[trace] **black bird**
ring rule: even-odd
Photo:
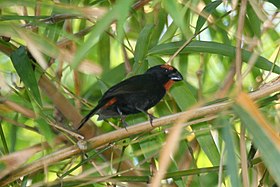
[[[102,120],[114,117],[121,117],[121,120],[125,127],[128,125],[125,121],[125,117],[130,114],[134,114],[142,112],[148,115],[152,126],[153,115],[148,113],[147,110],[154,106],[163,98],[165,94],[170,88],[175,81],[179,81],[183,80],[182,75],[172,66],[166,64],[164,65],[158,65],[150,68],[143,74],[134,76],[127,79],[113,86],[107,90],[99,101],[97,106],[88,113],[82,120],[79,125],[78,130],[95,114],[99,114],[98,120]]]

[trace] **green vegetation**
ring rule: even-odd
[[[31,0],[1,0],[0,5],[0,175],[0,186],[147,186],[208,186],[267,186],[280,185],[280,113],[279,109],[280,71],[279,53],[280,49],[279,1],[273,0],[264,1],[256,0],[225,1],[193,0],[76,0],[47,1]],[[157,117],[152,128],[145,114],[127,116],[128,128],[124,130],[118,118],[105,121],[97,121],[96,115],[79,131],[75,130],[83,116],[87,114],[97,103],[99,99],[108,88],[126,78],[146,71],[149,67],[169,62],[183,74],[185,80],[175,84],[161,102],[149,111]]]

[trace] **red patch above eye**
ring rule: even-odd
[[[160,67],[171,71],[175,69],[171,66],[167,64],[163,64],[165,65],[161,65]]]

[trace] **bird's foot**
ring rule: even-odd
[[[157,118],[156,117],[149,113],[146,114],[148,115],[151,126],[154,127],[153,124],[153,120]]]
[[[144,110],[138,107],[136,107],[137,110],[147,115],[148,115],[151,127],[155,127],[153,125],[153,119],[156,119],[156,117]]]
[[[128,125],[126,121],[125,120],[125,116],[121,116],[121,122],[126,131],[128,131],[127,128]]]
[[[125,114],[124,116],[121,110],[117,107],[117,111],[119,114],[121,118],[121,123],[122,121],[123,126],[126,130],[127,131],[128,131],[127,128],[128,125],[125,120],[126,118]]]

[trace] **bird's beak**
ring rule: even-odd
[[[179,81],[183,80],[183,76],[178,72],[176,72],[171,74],[170,73],[169,78],[174,81]]]

